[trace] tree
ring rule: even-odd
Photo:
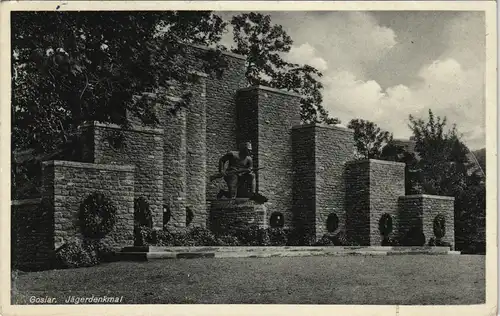
[[[393,138],[392,134],[387,131],[382,130],[374,123],[366,120],[358,119],[354,119],[349,122],[348,127],[354,131],[354,138],[357,151],[360,156],[366,159],[380,159],[382,156],[382,149],[390,143]],[[392,152],[387,149],[385,155],[388,156],[394,155],[394,160],[401,149],[395,147],[391,147]]]
[[[188,71],[196,67],[186,56],[187,47],[184,43],[211,44],[220,40],[225,24],[219,17],[209,12],[190,11],[186,12],[165,11],[161,12],[64,12],[12,12],[12,89],[12,113],[13,123],[12,136],[14,149],[34,148],[38,153],[49,153],[60,147],[72,143],[78,126],[85,121],[97,121],[128,126],[130,115],[138,117],[144,124],[153,124],[158,121],[150,103],[141,98],[137,99],[132,98],[146,91],[152,91],[173,81],[184,87],[197,79]],[[201,67],[215,68],[216,55],[211,52],[199,58],[205,62]],[[185,93],[179,107],[189,103],[189,93]]]
[[[270,16],[252,12],[234,16],[231,21],[233,28],[233,38],[236,45],[230,50],[235,53],[247,56],[247,64],[246,77],[250,85],[263,85],[295,92],[305,96],[301,101],[301,118],[304,123],[317,123],[336,124],[341,122],[336,118],[330,118],[322,103],[321,91],[323,87],[320,81],[322,75],[320,71],[310,65],[299,65],[285,61],[282,56],[290,51],[293,41],[281,25],[272,24]]]
[[[428,121],[417,119],[410,115],[410,128],[414,135],[415,145],[415,149],[420,158],[418,164],[420,172],[420,180],[425,193],[430,194],[453,196],[461,191],[467,185],[468,175],[468,166],[469,162],[467,158],[468,149],[460,139],[455,126],[448,130],[445,130],[447,122],[446,118],[436,117],[430,109]]]

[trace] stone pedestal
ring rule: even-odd
[[[248,199],[237,198],[233,200],[219,200],[209,201],[210,205],[209,226],[214,233],[224,233],[232,229],[239,228],[243,228],[255,226],[262,228],[267,228],[266,216],[267,210],[265,204],[258,204]]]

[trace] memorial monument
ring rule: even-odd
[[[147,94],[155,102],[160,124],[153,126],[134,125],[125,130],[115,125],[90,122],[81,126],[82,155],[69,161],[44,161],[40,179],[31,183],[42,183],[39,196],[26,196],[12,203],[12,214],[16,239],[18,260],[45,260],[46,255],[71,238],[81,238],[77,226],[79,205],[91,192],[102,191],[118,208],[116,227],[106,238],[116,246],[133,245],[134,213],[134,199],[143,198],[151,209],[152,229],[185,230],[195,226],[216,230],[225,225],[240,225],[268,227],[271,218],[278,218],[282,228],[306,227],[310,237],[318,239],[326,233],[344,232],[363,246],[380,245],[385,237],[402,236],[414,228],[424,233],[427,241],[433,236],[433,219],[438,215],[447,229],[443,239],[454,245],[453,198],[423,195],[405,196],[405,164],[378,160],[356,161],[353,132],[344,127],[315,124],[303,125],[300,120],[300,95],[264,86],[247,86],[244,56],[223,52],[228,66],[221,78],[216,77],[207,79],[209,75],[197,70],[192,72],[201,79],[187,88],[192,95],[190,105],[173,115],[168,111],[183,91],[159,97],[163,90]],[[117,147],[108,139],[119,130],[123,135],[123,146]],[[25,229],[38,223],[47,223],[44,229],[34,232]],[[32,212],[43,200],[49,212]],[[382,232],[378,231],[380,220],[392,223]],[[207,49],[192,45],[192,51]]]

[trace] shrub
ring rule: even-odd
[[[71,241],[66,243],[62,246],[56,250],[56,258],[59,266],[63,268],[71,268],[88,267],[93,266],[99,263],[98,255],[96,250],[92,247],[79,241]]]
[[[435,238],[433,237],[429,239],[428,245],[430,246],[447,247],[452,248],[452,245],[449,243],[439,238]]]
[[[154,235],[153,239],[156,241],[156,245],[159,246],[173,246],[175,237],[173,234],[166,230],[157,230],[152,234]]]
[[[80,223],[83,236],[89,238],[101,238],[107,235],[113,228],[116,221],[116,209],[112,202],[103,194],[99,192],[95,192],[84,200],[80,206]]]
[[[319,246],[360,246],[358,245],[360,244],[353,240],[349,239],[345,231],[341,231],[339,232],[334,234],[332,233],[328,233],[323,235],[314,245]]]
[[[267,228],[267,233],[269,237],[269,244],[273,246],[284,246],[287,244],[288,240],[288,236],[289,232],[286,230],[282,228]]]
[[[399,240],[398,240],[395,238],[388,236],[387,236],[383,238],[381,245],[384,246],[399,246]]]
[[[217,239],[215,235],[210,231],[208,229],[199,227],[196,227],[192,229],[187,233],[186,240],[191,241],[194,245],[199,246],[213,246],[217,245]]]
[[[220,246],[239,246],[241,245],[239,240],[236,236],[228,235],[217,236],[217,245]]]
[[[83,247],[88,250],[91,255],[93,256],[95,255],[98,263],[103,262],[108,262],[112,260],[115,252],[114,250],[109,244],[105,243],[101,240],[84,240],[83,243]]]
[[[153,244],[156,244],[156,240],[154,239],[155,235],[153,229],[149,227],[145,226],[140,226],[138,227],[134,227],[134,245],[137,246],[145,246]]]
[[[287,246],[303,246],[314,245],[316,242],[314,234],[308,228],[304,227],[299,227],[288,230],[287,239]]]
[[[232,235],[237,237],[241,245],[246,246],[266,246],[270,244],[270,241],[268,231],[257,226],[249,226],[251,227],[237,229]]]

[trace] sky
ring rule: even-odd
[[[286,58],[292,62],[314,66],[322,72],[324,106],[332,117],[338,117],[345,126],[353,117],[374,121],[382,129],[392,132],[395,138],[407,138],[412,135],[408,125],[408,115],[426,119],[430,108],[437,116],[446,116],[450,125],[455,123],[465,143],[472,149],[485,147],[485,25],[483,12],[435,11],[360,11],[282,12],[262,12],[271,15],[273,23],[282,25],[295,42]],[[222,42],[230,46],[233,37],[228,32]],[[222,17],[229,19],[236,12],[219,12]]]

